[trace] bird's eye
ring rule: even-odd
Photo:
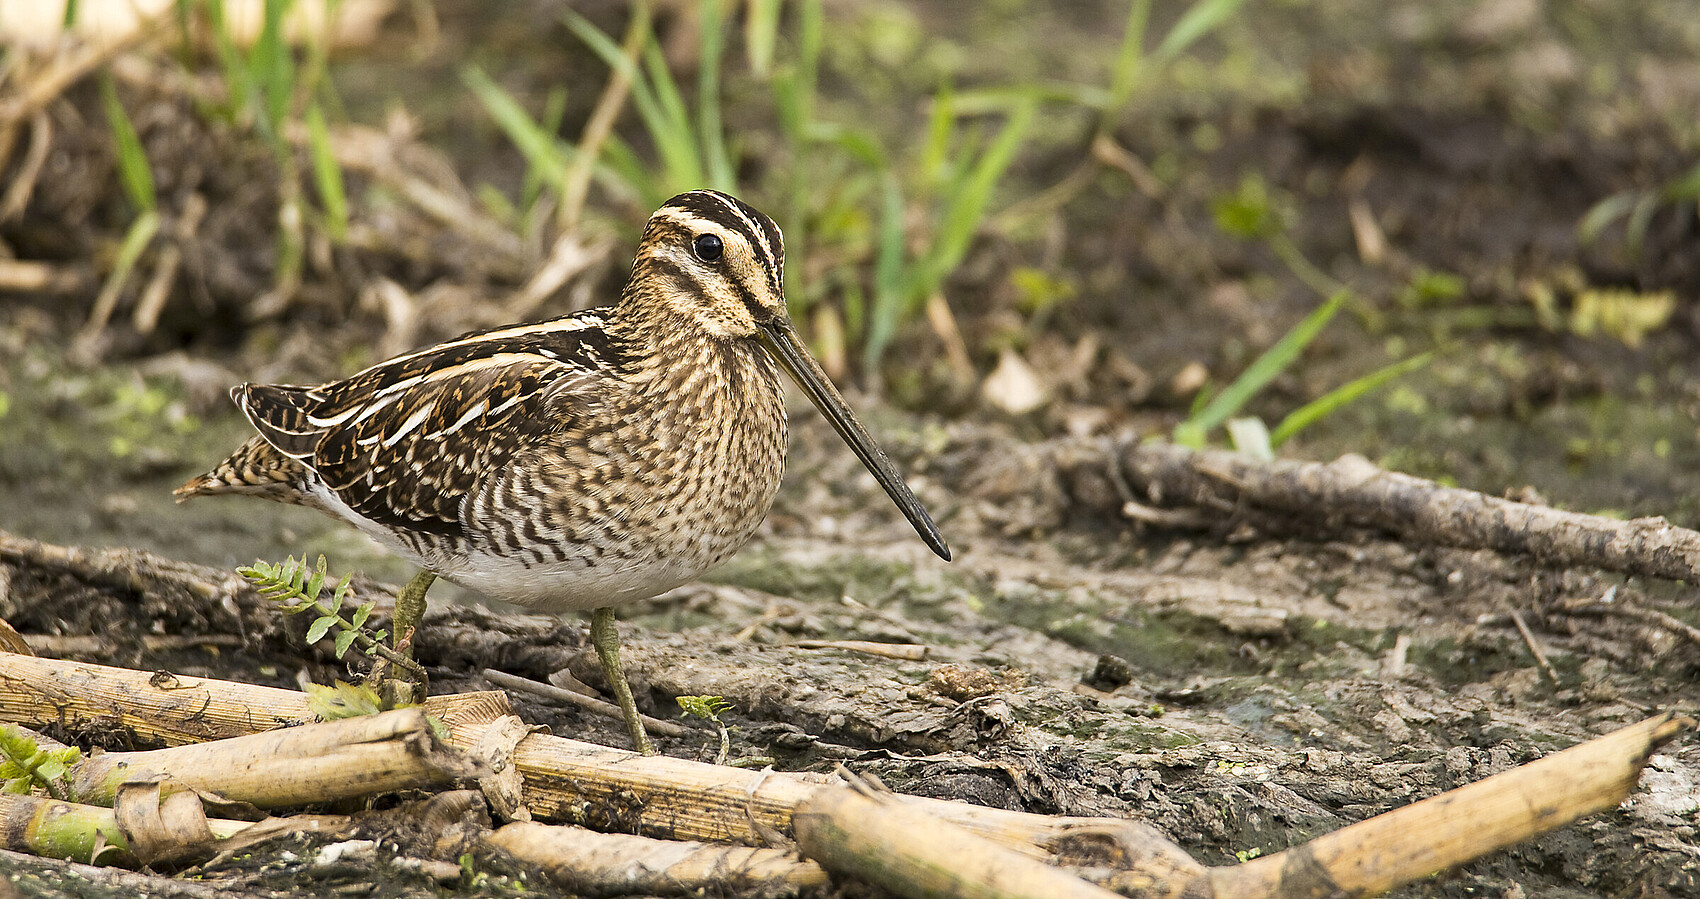
[[[701,234],[696,237],[693,244],[694,251],[698,258],[706,262],[715,262],[722,258],[724,250],[723,242],[719,237],[713,234]]]

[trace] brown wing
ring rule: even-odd
[[[624,372],[625,354],[609,341],[598,317],[585,314],[552,322],[476,334],[375,366],[346,380],[314,388],[248,384],[232,392],[266,442],[314,471],[333,494],[361,516],[393,527],[456,536],[465,533],[461,515],[463,497],[488,473],[501,469],[523,448],[573,428],[593,414]]]

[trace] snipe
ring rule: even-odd
[[[803,345],[787,316],[782,284],[783,243],[771,219],[727,194],[701,189],[671,198],[647,222],[629,281],[615,304],[553,320],[475,333],[379,364],[344,380],[314,387],[245,384],[231,393],[259,433],[212,471],[178,488],[176,497],[242,493],[309,506],[351,523],[424,569],[398,600],[396,633],[413,626],[433,575],[492,597],[545,611],[592,610],[592,640],[637,748],[653,753],[620,666],[613,608],[677,587],[725,561],[749,540],[775,499],[785,454],[786,424],[780,368],[801,386],[937,555],[948,560],[951,554],[933,521]]]

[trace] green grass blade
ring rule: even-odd
[[[294,70],[292,56],[283,32],[283,19],[291,5],[291,0],[265,0],[263,25],[252,51],[252,70],[263,106],[260,122],[264,135],[281,147],[283,140],[282,125],[288,113],[294,86]]]
[[[672,187],[683,190],[703,186],[705,179],[699,147],[682,93],[667,64],[659,44],[652,40],[646,48],[644,56],[645,69],[660,114],[648,126],[659,150]]]
[[[561,183],[563,172],[558,167],[552,176],[540,166],[532,163],[529,158],[521,187],[521,207],[529,212],[534,206],[546,185]],[[564,87],[557,87],[550,90],[546,98],[543,113],[537,123],[537,129],[543,136],[559,135],[564,116],[568,94]]]
[[[943,180],[942,175],[947,163],[951,136],[955,129],[954,92],[948,82],[938,88],[932,100],[926,140],[918,157],[918,167],[924,183],[932,184]]]
[[[229,113],[234,121],[245,121],[254,104],[251,67],[247,58],[235,44],[227,24],[223,0],[205,0],[205,5],[228,93],[230,106]],[[186,5],[193,0],[182,0]]]
[[[1289,413],[1277,426],[1269,437],[1271,445],[1277,447],[1302,430],[1337,410],[1392,381],[1423,367],[1431,361],[1434,355],[1432,350],[1391,364],[1339,387]]]
[[[873,279],[873,296],[867,310],[867,333],[864,345],[863,368],[870,373],[874,372],[895,331],[905,303],[903,279],[905,243],[903,197],[895,175],[888,171],[882,181],[882,202]]]
[[[660,184],[652,175],[638,154],[622,139],[610,133],[603,146],[603,156],[606,166],[598,170],[599,182],[616,193],[630,198],[639,206],[646,209],[658,208],[670,195],[665,185]]]
[[[1338,312],[1350,293],[1341,290],[1304,318],[1261,355],[1237,378],[1217,395],[1198,413],[1188,421],[1206,434],[1238,413],[1248,401],[1276,377],[1291,366],[1306,347]]]
[[[1181,17],[1166,35],[1152,54],[1154,60],[1166,62],[1178,56],[1199,39],[1215,30],[1231,18],[1243,4],[1244,0],[1197,0]]]
[[[478,67],[469,64],[461,70],[462,80],[527,161],[530,170],[558,189],[562,183],[568,157],[553,133],[544,131],[514,99]]]
[[[117,95],[113,78],[108,74],[100,78],[100,93],[103,107],[113,137],[116,163],[124,192],[133,207],[140,213],[151,212],[157,208],[156,190],[149,163],[136,130]]]
[[[1016,109],[999,133],[971,165],[965,166],[962,180],[953,188],[926,258],[917,268],[917,282],[912,284],[908,298],[911,313],[925,300],[961,261],[985,216],[997,184],[1007,170],[1034,120],[1038,103],[1030,100]]]
[[[127,230],[115,258],[113,269],[101,290],[97,306],[116,301],[144,251],[158,232],[160,225],[160,217],[158,211],[150,208],[137,217]]]
[[[748,63],[752,73],[759,77],[767,77],[771,71],[780,23],[781,0],[750,0],[746,14],[744,38]]]
[[[1604,230],[1617,220],[1627,215],[1637,200],[1637,194],[1633,192],[1621,192],[1609,196],[1594,204],[1581,219],[1577,227],[1579,241],[1585,245],[1594,242]]]
[[[610,68],[623,74],[630,84],[630,99],[663,156],[663,166],[669,170],[664,180],[679,178],[674,172],[680,167],[689,168],[695,165],[694,140],[686,153],[677,147],[677,132],[682,130],[687,141],[690,137],[690,130],[680,102],[677,121],[673,119],[642,70],[624,55],[619,45],[576,12],[568,10],[563,13],[563,22]],[[671,78],[651,36],[648,49],[656,52],[662,75],[671,83]],[[653,184],[657,179],[645,170],[632,185]],[[676,184],[668,183],[662,185],[655,191],[665,198]],[[693,188],[701,183],[689,183]]]
[[[1109,89],[1101,108],[1106,114],[1113,115],[1123,108],[1132,96],[1143,61],[1143,46],[1148,25],[1151,0],[1132,0],[1124,29],[1124,33],[1112,69]]]
[[[698,130],[705,172],[710,188],[733,193],[736,189],[732,163],[726,148],[722,122],[720,98],[720,73],[724,44],[724,17],[720,0],[705,0],[700,5],[702,18],[698,84]]]
[[[333,243],[341,244],[346,239],[349,220],[348,206],[342,172],[335,157],[322,111],[317,102],[308,107],[306,119],[309,137],[309,149],[315,182],[325,214],[327,229]]]

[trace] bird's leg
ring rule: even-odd
[[[408,659],[412,659],[412,637],[426,609],[426,593],[435,580],[436,574],[422,569],[398,594],[392,618],[392,647]],[[382,698],[386,707],[393,708],[399,705],[413,704],[423,701],[427,689],[422,672],[418,682],[403,682],[399,672],[383,678],[380,686]]]
[[[619,638],[612,606],[593,610],[591,622],[591,641],[597,652],[609,685],[620,708],[637,751],[644,755],[654,755],[656,752],[639,715],[630,687],[623,673],[619,657]]]

